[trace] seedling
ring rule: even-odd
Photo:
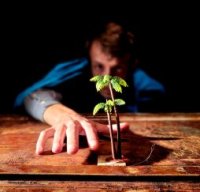
[[[119,116],[117,108],[117,106],[125,105],[125,101],[124,100],[119,98],[115,98],[113,90],[117,92],[122,93],[122,86],[124,87],[128,87],[128,86],[125,80],[120,77],[116,76],[104,75],[98,75],[93,77],[89,80],[92,82],[96,82],[96,88],[97,92],[101,91],[104,87],[109,87],[110,95],[110,99],[106,98],[106,99],[105,103],[101,102],[96,105],[95,106],[93,110],[93,115],[96,115],[100,109],[102,109],[106,112],[109,126],[109,130],[111,145],[112,160],[118,159],[122,159],[121,146],[120,124]],[[112,111],[114,111],[117,127],[117,151],[116,149],[114,141],[113,130],[112,121],[111,119]]]

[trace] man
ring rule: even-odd
[[[150,103],[154,103],[154,99],[159,99],[164,94],[164,88],[160,83],[148,76],[145,72],[138,68],[136,68],[135,45],[134,35],[115,22],[109,22],[103,29],[89,39],[87,43],[88,53],[88,58],[82,58],[56,65],[54,69],[49,72],[44,78],[18,95],[15,102],[15,107],[21,106],[24,102],[25,108],[30,115],[37,119],[49,124],[51,127],[42,131],[39,136],[36,146],[36,154],[43,154],[45,144],[49,138],[53,136],[52,153],[58,153],[62,151],[65,137],[67,136],[67,153],[72,154],[77,152],[79,148],[79,134],[85,134],[91,150],[97,150],[99,146],[98,139],[98,132],[108,132],[108,126],[89,120],[81,114],[87,112],[92,112],[93,108],[98,102],[110,97],[108,87],[104,88],[101,92],[101,95],[97,93],[93,83],[88,80],[93,76],[98,75],[103,75],[107,74],[121,77],[126,80],[129,86],[123,93],[121,97],[126,101],[126,106],[120,111],[125,112],[130,112],[147,111],[151,112]],[[121,123],[120,127],[122,131],[128,128],[128,123]]]

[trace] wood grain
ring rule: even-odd
[[[73,188],[73,191],[114,191],[119,189],[122,191],[133,191],[137,190],[158,191],[161,189],[164,191],[170,190],[175,191],[196,191],[200,190],[199,184],[200,166],[200,113],[188,113],[184,114],[178,113],[171,113],[169,114],[120,114],[120,120],[129,122],[130,126],[130,131],[122,134],[122,154],[130,160],[129,165],[120,167],[116,166],[97,166],[97,159],[98,155],[110,155],[110,148],[109,137],[106,135],[99,135],[100,141],[100,150],[95,153],[89,150],[85,137],[80,136],[81,149],[74,155],[67,155],[65,146],[61,154],[53,154],[51,151],[51,138],[47,143],[44,154],[40,155],[35,155],[35,144],[40,131],[48,127],[47,125],[34,120],[27,116],[7,115],[0,115],[0,191],[8,191],[14,187],[16,192],[29,187],[31,191],[37,190],[50,191],[52,190],[57,191],[64,187],[69,191]],[[87,117],[102,123],[106,123],[106,117],[100,114],[94,117],[89,114],[85,114]],[[103,187],[100,187],[100,182]]]

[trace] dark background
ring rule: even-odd
[[[197,54],[199,49],[197,41],[199,18],[196,5],[180,4],[176,5],[172,4],[149,4],[137,5],[133,3],[128,3],[124,2],[109,5],[97,2],[93,5],[82,5],[78,3],[75,5],[56,5],[52,4],[40,5],[5,5],[3,14],[1,18],[1,59],[0,82],[1,89],[0,98],[0,113],[13,113],[12,105],[17,94],[32,83],[40,78],[57,63],[82,55],[84,48],[84,43],[88,33],[91,33],[97,23],[112,18],[124,21],[135,34],[138,41],[138,54],[140,61],[140,66],[144,69],[151,75],[163,83],[167,90],[166,112],[193,112],[200,111],[199,90],[199,78]]]

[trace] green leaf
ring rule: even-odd
[[[99,75],[97,75],[93,77],[89,80],[92,82],[97,82],[103,79],[103,76]]]
[[[99,91],[103,89],[104,87],[108,85],[108,83],[105,83],[101,80],[100,80],[96,83],[96,87],[97,91]]]
[[[121,86],[128,87],[128,85],[126,81],[120,77],[116,77],[118,78],[118,81]]]
[[[116,79],[112,79],[111,81],[112,87],[116,92],[118,92],[122,93],[122,89],[120,84],[118,83]]]
[[[109,99],[109,100],[106,101],[106,105],[111,106],[111,107],[114,106],[114,102],[113,101]]]
[[[122,99],[116,99],[114,100],[115,104],[116,105],[120,106],[121,105],[125,105],[125,101]]]
[[[104,83],[107,83],[111,80],[112,76],[108,75],[104,75],[103,80]]]
[[[99,110],[104,108],[105,107],[105,103],[101,102],[102,103],[98,103],[94,108],[93,111],[93,115],[95,115]]]
[[[111,113],[112,111],[112,106],[108,105],[105,105],[104,111],[107,112]]]
[[[128,85],[126,81],[122,78],[117,76],[114,76],[113,79],[119,84],[124,87],[128,87]]]

